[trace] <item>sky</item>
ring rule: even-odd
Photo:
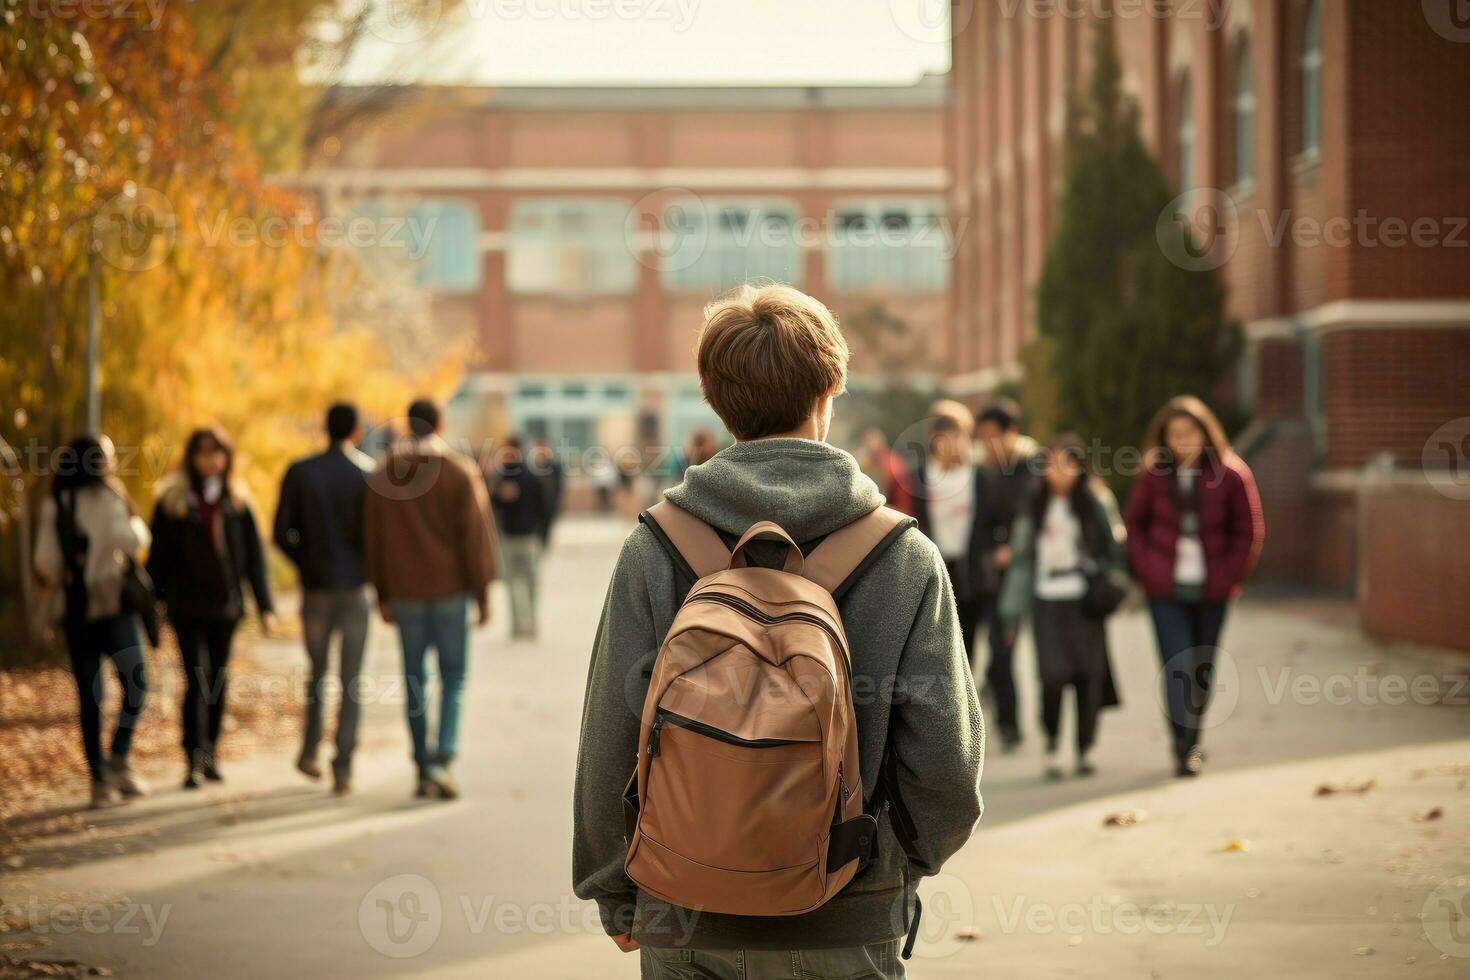
[[[913,83],[925,73],[949,70],[948,0],[457,0],[446,13],[432,0],[428,22],[399,17],[393,0],[379,0],[369,30],[345,67],[340,81],[348,84],[419,83],[508,85],[647,84],[726,85],[830,84],[900,85]]]

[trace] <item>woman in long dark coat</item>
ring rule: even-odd
[[[215,782],[222,779],[214,756],[227,703],[228,665],[233,636],[246,610],[244,592],[248,585],[267,635],[274,630],[273,608],[266,570],[265,553],[255,516],[244,488],[233,479],[234,448],[220,429],[203,427],[189,436],[179,472],[160,484],[152,522],[153,545],[146,565],[176,633],[187,680],[183,709],[183,743],[188,769],[184,788],[197,788],[201,777]]]

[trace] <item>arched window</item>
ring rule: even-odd
[[[1321,101],[1322,97],[1322,81],[1321,77],[1323,60],[1320,17],[1320,0],[1310,0],[1305,17],[1300,60],[1301,84],[1301,152],[1314,154],[1320,150],[1322,121]]]
[[[1176,147],[1179,188],[1182,192],[1195,187],[1194,167],[1196,138],[1193,109],[1192,82],[1190,73],[1186,70],[1180,74],[1177,85],[1176,124]]]
[[[1248,183],[1254,178],[1254,166],[1256,100],[1253,83],[1253,60],[1251,43],[1248,37],[1242,37],[1236,48],[1232,110],[1234,125],[1234,179],[1237,184]]]

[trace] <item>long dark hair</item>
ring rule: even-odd
[[[110,470],[111,445],[107,437],[82,434],[56,450],[51,459],[52,476],[50,490],[53,498],[60,507],[65,503],[64,496],[70,493],[74,497],[77,492],[92,487],[104,487],[116,493],[126,504],[130,513],[136,513],[136,508],[124,485]]]
[[[1193,395],[1181,395],[1170,399],[1154,414],[1145,431],[1144,445],[1146,468],[1163,472],[1173,472],[1175,462],[1165,440],[1167,425],[1177,417],[1187,417],[1197,425],[1205,436],[1204,462],[1212,465],[1229,460],[1234,453],[1221,422],[1203,401]]]
[[[1101,535],[1095,503],[1094,476],[1084,441],[1074,433],[1060,433],[1049,441],[1046,447],[1049,466],[1051,454],[1060,454],[1074,461],[1079,469],[1076,481],[1068,495],[1068,503],[1081,528],[1084,546],[1089,553],[1097,554],[1101,544]],[[1051,495],[1050,487],[1043,481],[1035,488],[1031,504],[1031,513],[1034,531],[1039,534]]]
[[[64,494],[107,483],[108,462],[106,450],[99,438],[83,433],[55,451],[52,458],[52,476],[51,489],[53,496],[59,499]]]
[[[231,484],[235,453],[233,443],[222,429],[217,426],[207,426],[193,430],[186,441],[180,468],[192,490],[197,494],[202,492],[202,478],[194,466],[194,457],[201,447],[212,442],[224,452],[226,459],[225,469],[221,475],[223,485],[227,492]]]

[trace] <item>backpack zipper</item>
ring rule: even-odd
[[[824,618],[808,613],[788,613],[777,616],[772,616],[754,605],[734,596],[717,592],[708,592],[690,598],[688,603],[703,602],[711,602],[732,608],[766,625],[770,625],[791,621],[811,623],[822,629],[845,651],[847,647],[844,638]]]
[[[647,753],[650,758],[658,756],[662,729],[666,723],[689,730],[709,738],[729,744],[747,748],[766,748],[794,744],[808,744],[801,740],[773,738],[755,739],[746,739],[690,718],[659,708],[656,713],[647,744]]]

